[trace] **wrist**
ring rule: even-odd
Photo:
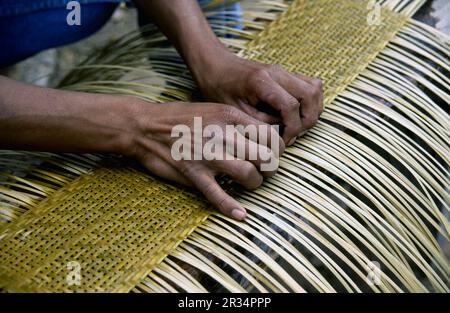
[[[112,138],[108,149],[115,153],[130,157],[134,157],[136,147],[142,136],[145,136],[142,125],[142,116],[153,116],[147,113],[156,105],[137,98],[125,96],[119,96],[111,106],[108,116],[105,117],[104,121],[110,121],[107,127],[111,130]]]
[[[211,77],[214,77],[221,69],[226,62],[227,64],[226,60],[235,56],[229,51],[227,47],[220,42],[213,42],[198,49],[189,55],[186,56],[186,61],[192,74],[194,79],[200,87],[209,81]]]

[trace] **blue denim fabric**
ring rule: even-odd
[[[0,17],[16,15],[30,13],[38,11],[53,9],[59,9],[64,8],[65,10],[67,4],[71,0],[0,0]],[[77,0],[82,6],[86,4],[95,4],[102,3],[107,4],[124,2],[121,0]]]
[[[120,0],[80,0],[81,8],[81,25],[75,25],[71,26],[67,24],[67,14],[71,11],[66,9],[66,5],[70,0],[0,0],[0,68],[18,62],[46,49],[71,43],[86,37],[92,34],[101,28],[109,19],[114,11]]]
[[[117,0],[77,0],[81,5],[81,25],[68,25],[66,19],[69,12],[65,7],[70,0],[0,0],[0,68],[7,66],[27,58],[43,50],[71,43],[84,38],[96,32],[108,21],[118,4],[125,1]],[[219,14],[211,18],[217,21],[221,19],[240,19],[240,4],[235,4],[226,11],[235,11],[237,15],[231,14],[224,15]],[[198,0],[204,2],[210,0]]]

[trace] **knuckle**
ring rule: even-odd
[[[259,174],[253,164],[247,163],[242,167],[242,178],[244,179],[245,183],[245,187],[248,189],[255,189],[259,187],[262,184],[263,180],[262,176]]]
[[[303,124],[305,129],[309,129],[313,127],[317,122],[318,121],[318,117],[316,116],[309,116],[304,119]]]
[[[280,154],[280,155],[283,154],[286,148],[286,146],[284,142],[280,136],[279,140]]]
[[[271,160],[277,157],[274,152],[274,151],[268,148],[266,148],[266,159]]]
[[[246,180],[247,180],[251,179],[254,175],[255,174],[255,170],[253,165],[247,162],[244,162],[241,166],[239,170],[239,173],[242,178]]]
[[[285,104],[285,108],[289,111],[297,111],[299,109],[300,105],[299,101],[293,97],[289,97],[286,102]]]
[[[286,148],[284,141],[280,138],[279,141],[278,145],[279,145],[278,158],[282,155],[283,155],[284,152]]]
[[[257,68],[259,69],[255,69],[250,75],[250,80],[249,80],[251,84],[259,84],[263,81],[271,77],[266,69],[267,68]]]
[[[251,190],[257,189],[258,188],[262,185],[263,181],[263,177],[260,175],[258,175],[256,179],[253,182],[252,180],[251,186],[250,184],[247,188]]]
[[[220,113],[221,117],[222,118],[228,123],[234,123],[238,118],[241,114],[241,112],[236,108],[232,106],[223,106]]]
[[[226,196],[220,194],[220,190],[217,189],[214,185],[210,184],[204,188],[203,193],[206,197],[210,199],[210,200],[216,207],[218,209],[223,213],[228,213],[228,211],[225,204],[227,199]]]
[[[276,103],[278,99],[278,95],[275,93],[271,92],[269,93],[267,93],[263,98],[267,101],[264,101],[270,104]]]
[[[182,174],[186,177],[191,177],[194,170],[192,164],[188,164],[188,162],[180,161],[176,163],[178,164],[177,165],[178,169],[181,173]]]
[[[315,92],[316,93],[315,87],[311,85],[309,88],[305,89],[304,93],[304,97],[303,100],[304,100],[306,105],[311,104],[309,103],[314,103],[313,98],[314,100],[316,96]]]
[[[300,125],[296,125],[294,129],[294,132],[293,132],[295,136],[298,136],[306,127],[303,125],[304,126]]]
[[[323,87],[323,84],[321,79],[316,78],[314,79],[313,80],[313,85],[320,89],[320,91]]]
[[[282,66],[283,65],[277,64],[270,64],[268,65],[267,66],[268,70],[272,72],[279,72],[284,70]]]
[[[226,202],[227,204],[227,200],[226,196],[221,195],[217,195],[220,193],[215,189],[211,192],[213,193],[217,196],[216,201],[216,206],[221,212],[225,214],[229,214],[231,210],[228,208],[227,207]]]
[[[213,198],[215,198],[216,193],[217,195],[217,190],[213,184],[210,184],[206,185],[203,191],[204,194]]]
[[[322,84],[321,80],[316,80],[318,79],[314,80],[312,85],[311,92],[312,97],[317,98],[322,94]]]
[[[304,121],[299,122],[301,123],[296,123],[292,125],[290,125],[289,131],[288,133],[292,136],[297,136],[303,131],[304,127],[303,125]]]

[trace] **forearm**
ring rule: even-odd
[[[122,153],[125,148],[127,137],[127,128],[129,124],[125,110],[127,106],[123,104],[120,97],[106,95],[64,91],[37,87],[25,84],[0,76],[0,149],[13,149],[67,152],[111,152]]]
[[[163,0],[135,0],[138,7],[157,24],[164,33],[173,43],[189,67],[194,76],[198,76],[201,72],[209,70],[208,69],[218,56],[229,53],[226,48],[218,39],[211,29],[196,0],[175,0],[171,1]]]

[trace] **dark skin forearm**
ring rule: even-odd
[[[177,0],[173,1],[161,0],[135,0],[136,6],[154,21],[174,45],[186,62],[194,76],[200,76],[201,72],[207,69],[206,63],[213,63],[219,54],[229,53],[225,47],[213,33],[196,0]]]
[[[0,76],[0,149],[10,149],[33,150],[63,152],[122,152],[126,133],[125,128],[120,125],[127,125],[126,114],[120,113],[127,108],[119,102],[121,98],[108,95],[63,91],[46,88],[42,88],[25,84]]]

